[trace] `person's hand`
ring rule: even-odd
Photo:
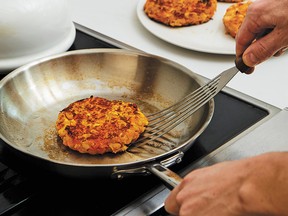
[[[188,215],[199,216],[254,216],[267,215],[271,216],[275,215],[280,216],[288,215],[288,207],[287,203],[288,197],[288,153],[267,153],[260,156],[234,161],[219,163],[215,165],[193,171],[186,176],[180,184],[171,191],[165,202],[165,208],[167,212],[171,214],[184,216]]]
[[[246,73],[252,73],[256,65],[266,60],[272,56],[278,56],[282,54],[286,49],[288,45],[288,0],[274,1],[276,0],[255,0],[248,8],[247,13],[245,18],[236,36],[236,57],[242,56],[244,63],[252,69]]]

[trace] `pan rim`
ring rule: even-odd
[[[25,150],[19,146],[15,145],[5,138],[5,137],[0,130],[0,138],[10,147],[30,156],[46,161],[51,162],[55,164],[78,167],[112,167],[129,166],[131,165],[136,166],[140,164],[143,164],[154,161],[158,161],[168,157],[173,154],[182,150],[188,145],[190,146],[203,132],[206,129],[210,122],[214,113],[214,99],[211,99],[207,104],[209,112],[205,120],[205,122],[193,137],[192,137],[185,142],[173,149],[165,153],[158,155],[154,157],[144,159],[137,161],[121,163],[113,164],[99,164],[79,163],[75,163],[56,160],[49,158],[45,158],[41,156],[37,155]],[[150,57],[159,59],[166,63],[172,64],[191,77],[195,78],[199,84],[203,84],[203,81],[195,73],[184,66],[176,62],[166,58],[159,56],[138,51],[124,50],[120,49],[108,48],[94,48],[92,49],[84,49],[66,52],[39,59],[22,66],[14,70],[5,76],[0,82],[0,89],[11,79],[16,76],[20,73],[32,67],[41,63],[67,56],[83,54],[96,53],[103,53],[101,52],[110,53],[118,53],[130,55],[138,55]]]

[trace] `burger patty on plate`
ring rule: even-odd
[[[169,26],[176,27],[186,26],[191,25],[195,25],[207,22],[213,17],[217,8],[217,0],[158,0],[146,0],[144,7],[144,11],[147,15],[151,19]]]
[[[234,38],[235,38],[238,31],[246,15],[246,14],[248,7],[252,2],[251,1],[247,1],[245,2],[241,2],[233,4],[227,8],[227,9],[223,17],[223,23],[225,27],[226,32],[232,36]]]

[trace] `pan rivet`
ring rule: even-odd
[[[123,177],[123,175],[119,174],[117,175],[117,179],[122,179]]]
[[[176,161],[176,163],[180,163],[182,160],[182,158],[177,158]]]

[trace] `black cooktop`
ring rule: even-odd
[[[105,179],[75,179],[53,175],[45,170],[41,170],[36,164],[31,164],[31,161],[23,159],[14,151],[8,148],[2,140],[0,140],[0,215],[20,215],[18,216],[35,215],[74,216],[81,215],[110,215],[114,213],[142,195],[152,190],[162,184],[158,178],[152,175],[146,176],[136,176],[125,178],[121,180]],[[169,168],[178,173],[188,165],[205,156],[269,114],[266,110],[241,100],[224,92],[220,92],[215,98],[215,112],[209,125],[188,151],[186,151],[182,162]],[[77,30],[76,39],[70,50],[90,48],[118,48]]]

